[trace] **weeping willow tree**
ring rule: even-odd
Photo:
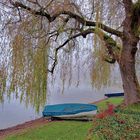
[[[20,100],[23,101],[23,99],[26,103],[27,104],[31,103],[37,110],[38,112],[40,106],[44,105],[45,101],[46,101],[47,83],[47,73],[48,59],[47,61],[48,46],[46,46],[46,41],[41,39],[37,41],[36,42],[36,48],[33,48],[31,44],[35,42],[27,42],[29,41],[25,39],[22,34],[19,34],[15,36],[13,41],[12,44],[12,50],[11,71],[10,76],[11,74],[10,84],[11,82],[9,89],[10,89],[9,93],[16,92],[16,97],[20,96]]]
[[[135,56],[139,54],[137,50],[140,34],[140,1],[138,0],[133,1],[131,0],[77,0],[78,1],[70,0],[23,0],[22,2],[17,0],[2,0],[1,5],[1,13],[3,21],[3,27],[10,42],[11,53],[10,60],[10,76],[8,77],[10,82],[9,91],[9,95],[13,92],[19,93],[16,96],[20,95],[21,100],[25,100],[27,103],[30,102],[37,105],[45,102],[47,89],[48,73],[53,74],[58,74],[56,70],[58,66],[61,70],[61,78],[63,82],[63,86],[65,86],[65,80],[69,77],[69,83],[71,83],[72,75],[72,69],[73,58],[76,58],[73,60],[78,62],[76,64],[79,70],[80,68],[80,59],[83,60],[83,55],[86,51],[81,49],[83,46],[76,43],[81,41],[81,37],[91,43],[93,47],[90,51],[93,50],[93,65],[91,72],[92,83],[95,87],[99,88],[103,85],[109,84],[109,79],[111,75],[111,64],[118,63],[120,70],[125,96],[125,104],[130,104],[135,103],[140,101],[140,88],[136,73],[135,62]],[[61,61],[62,63],[61,67],[56,64]],[[62,58],[68,61],[62,62]],[[6,86],[5,81],[3,85]],[[1,98],[3,92],[1,92]]]

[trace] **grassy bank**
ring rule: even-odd
[[[88,122],[83,122],[65,121],[60,121],[58,122],[52,122],[42,127],[41,127],[34,129],[31,130],[25,133],[13,136],[10,137],[5,140],[85,140],[86,138],[88,129],[92,127],[92,123]]]
[[[135,136],[138,137],[139,126],[139,122],[140,120],[138,115],[139,115],[140,106],[136,106],[131,106],[126,109],[122,109],[118,110],[117,114],[117,119],[115,114],[115,116],[108,116],[102,119],[97,119],[92,122],[84,122],[66,121],[52,122],[34,129],[29,130],[19,134],[7,137],[6,140],[86,140],[87,138],[92,140],[102,140],[107,139],[112,140],[110,139],[115,133],[115,140],[119,140],[119,138],[122,134],[122,132],[127,134],[128,129],[130,134],[131,133],[128,138],[128,140],[134,138]],[[107,102],[117,105],[121,103],[123,99],[121,98],[111,98],[96,104],[98,105],[100,110],[108,108],[107,107]],[[129,126],[131,126],[131,129],[129,130]],[[135,125],[136,127],[133,126]],[[112,133],[109,132],[111,131]]]
[[[107,103],[108,103],[112,104],[116,106],[122,103],[123,99],[122,97],[119,97],[115,98],[108,98],[96,104],[98,106],[99,110],[102,110],[107,108]]]

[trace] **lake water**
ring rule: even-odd
[[[15,99],[11,99],[10,102],[7,101],[6,100],[4,104],[0,104],[0,129],[2,129],[16,125],[27,121],[35,119],[41,116],[41,113],[37,114],[34,109],[30,106],[31,107],[26,108],[26,105],[22,103],[22,105],[18,99],[17,100]]]
[[[48,96],[48,104],[67,103],[72,103],[76,102],[83,103],[88,103],[96,101],[104,98],[104,93],[107,93],[111,91],[114,92],[122,91],[120,88],[116,87],[105,89],[98,91],[93,90],[89,85],[80,85],[78,88],[74,87],[70,87],[69,89],[65,90],[63,94],[57,86],[53,89],[52,88],[52,93],[55,93]],[[28,109],[25,104],[20,102],[18,99],[14,99],[14,98],[9,101],[8,103],[7,99],[4,104],[0,104],[0,129],[2,129],[10,127],[18,124],[23,123],[30,120],[33,120],[42,116],[41,110],[39,114],[37,114],[33,108],[34,107],[29,106]]]

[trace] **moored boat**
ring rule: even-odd
[[[73,103],[70,103],[66,104],[60,104],[50,105],[46,105],[43,111],[43,116],[46,117],[62,117],[60,118],[67,117],[77,117],[88,116],[92,116],[97,113],[97,106],[92,104],[87,104]]]
[[[118,92],[120,93],[113,93],[105,94],[106,97],[110,98],[111,97],[115,97],[124,96],[124,93],[122,92]]]

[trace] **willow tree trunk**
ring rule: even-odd
[[[137,45],[139,41],[139,37],[137,37],[133,31],[132,27],[131,25],[133,21],[132,20],[131,16],[128,15],[128,16],[124,22],[124,28],[122,41],[123,45],[120,59],[119,63],[120,69],[123,85],[125,100],[126,105],[131,104],[138,102],[140,102],[140,86],[137,78],[135,66],[135,57],[137,50]]]
[[[135,103],[140,101],[140,88],[136,74],[135,65],[135,56],[137,49],[137,43],[132,41],[132,37],[131,40],[128,40],[124,39],[123,42],[123,47],[120,60],[120,69],[123,85],[125,99],[125,103],[128,105],[129,104]]]
[[[137,50],[137,45],[139,41],[139,36],[136,32],[138,31],[140,23],[140,10],[138,6],[137,10],[132,3],[132,1],[124,0],[123,0],[125,7],[126,16],[123,23],[123,34],[122,41],[123,45],[120,59],[119,63],[120,69],[123,85],[124,92],[125,98],[125,103],[128,104],[126,105],[135,103],[140,102],[140,86],[136,75],[135,62],[135,57]],[[137,4],[139,4],[138,2]]]

